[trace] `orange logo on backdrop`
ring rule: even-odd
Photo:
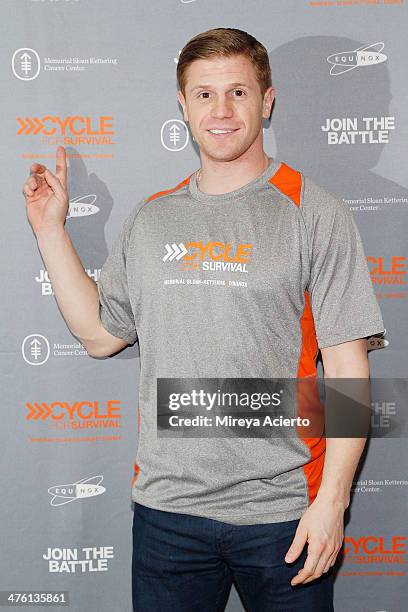
[[[393,535],[386,538],[383,536],[361,536],[357,538],[350,536],[345,536],[344,541],[345,545],[343,554],[345,562],[362,564],[373,563],[405,564],[406,544],[407,537],[398,535]]]
[[[97,400],[93,401],[77,401],[72,403],[56,401],[51,403],[41,402],[26,403],[26,407],[29,411],[25,418],[32,421],[44,421],[48,420],[48,427],[53,428],[69,429],[102,428],[120,427],[119,419],[121,418],[120,409],[121,411],[120,400],[107,400],[105,404],[101,404]]]
[[[375,258],[368,255],[367,259],[369,263],[375,264],[375,267],[372,268],[370,272],[374,284],[406,284],[406,280],[402,277],[406,275],[406,257],[402,257],[392,256],[389,267],[384,261],[384,257]]]
[[[390,289],[393,287],[400,290],[392,293],[387,293],[384,291],[376,291],[376,296],[380,298],[406,298],[405,288],[406,282],[406,257],[400,256],[394,256],[387,258],[382,256],[378,257],[367,256],[367,261],[370,268],[370,273],[373,285],[376,290],[380,289]]]
[[[112,140],[109,136],[114,134],[113,125],[113,116],[101,116],[93,119],[88,116],[77,115],[64,117],[60,117],[56,115],[47,115],[43,117],[16,117],[20,127],[16,135],[37,135],[58,138],[62,138],[62,142],[69,144],[112,144]]]

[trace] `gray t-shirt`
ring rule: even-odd
[[[317,349],[382,332],[385,328],[370,278],[361,240],[351,211],[340,199],[286,164],[270,158],[269,166],[261,175],[239,189],[220,195],[208,195],[198,189],[195,172],[171,189],[161,191],[139,202],[128,216],[101,271],[98,285],[102,325],[112,334],[133,344],[138,338],[141,360],[139,395],[140,432],[131,497],[140,504],[161,510],[208,517],[237,525],[286,521],[300,518],[317,493],[321,479],[325,450],[324,438],[311,445],[300,439],[232,438],[157,438],[156,378],[216,378],[267,378],[316,376]]]

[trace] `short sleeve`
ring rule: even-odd
[[[126,266],[128,243],[136,212],[132,210],[131,214],[126,218],[121,230],[115,239],[108,257],[102,267],[97,285],[100,305],[99,312],[102,325],[111,334],[132,344],[137,340],[137,335],[134,317],[130,299]]]
[[[310,274],[308,287],[319,349],[380,333],[385,330],[381,312],[375,295],[361,238],[352,213],[346,204],[329,192],[314,185],[304,191],[305,209],[309,205],[313,210],[309,212],[309,240]]]

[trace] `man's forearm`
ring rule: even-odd
[[[340,504],[346,509],[350,501],[350,492],[355,472],[366,442],[366,438],[326,438],[326,450],[322,481],[318,493],[318,497],[324,497]]]
[[[345,438],[327,437],[325,458],[321,484],[318,493],[319,497],[323,496],[347,508],[350,502],[350,493],[355,473],[367,440],[367,436],[363,437],[351,437]],[[355,414],[356,420],[363,416],[363,423],[367,425],[367,433],[369,426],[369,408],[370,397],[369,366],[365,348],[363,352],[354,352],[349,359],[339,359],[335,367],[325,368],[324,375],[325,379],[331,379],[330,385],[326,386],[326,410],[334,409],[341,410],[338,399],[340,397],[347,397],[349,392],[352,401],[356,402],[356,409],[361,409],[361,414]],[[334,379],[356,379],[355,384],[338,382],[339,393],[330,386],[336,387]],[[344,418],[348,419],[348,410]]]
[[[99,299],[97,285],[86,273],[80,259],[64,226],[59,227],[42,233],[36,236],[39,249],[49,276],[58,305],[65,320],[72,333],[81,341],[93,340],[100,325],[99,312]]]

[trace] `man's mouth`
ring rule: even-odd
[[[239,128],[235,129],[211,129],[207,130],[210,134],[218,138],[225,138],[229,136],[239,130]]]

